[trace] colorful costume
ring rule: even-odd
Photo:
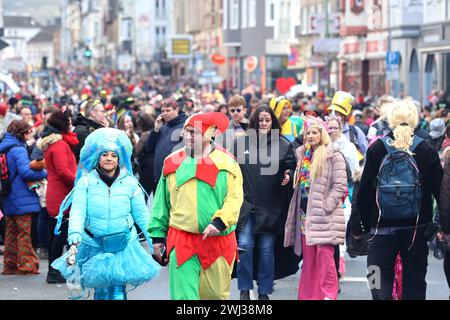
[[[133,175],[130,162],[132,149],[130,141],[124,132],[116,129],[98,129],[86,139],[86,143],[81,152],[80,161],[85,171],[83,176],[76,182],[74,190],[62,204],[59,217],[59,222],[67,206],[72,203],[70,214],[68,237],[68,245],[80,243],[76,257],[76,265],[79,269],[81,274],[81,286],[89,288],[95,288],[95,300],[126,300],[126,284],[137,286],[152,279],[158,275],[160,267],[140,244],[134,223],[145,231],[150,215],[144,199],[144,195],[136,179]],[[96,170],[98,161],[102,153],[108,151],[113,151],[119,156],[119,171],[108,185],[102,177],[101,171]],[[67,264],[67,259],[71,254],[71,250],[53,263],[52,267],[60,271],[65,278],[73,277],[74,267]]]
[[[281,125],[281,133],[289,142],[293,142],[298,135],[302,128],[297,128],[296,123],[289,118]],[[285,98],[281,96],[282,97],[276,98],[272,98],[270,102],[270,106],[274,112],[277,118],[280,119],[284,106],[288,106],[292,113],[292,105],[290,101]]]
[[[206,158],[198,159],[191,157],[184,148],[168,156],[164,163],[163,173],[155,195],[152,211],[152,217],[148,231],[155,242],[167,237],[167,251],[169,259],[170,288],[171,298],[176,300],[229,299],[231,275],[237,252],[237,244],[234,232],[243,200],[242,176],[239,166],[232,156],[220,147],[216,147]],[[228,119],[220,113],[194,115],[186,121],[185,126],[200,126],[204,136],[210,137],[215,127],[224,132],[228,125]],[[202,233],[211,223],[221,231],[219,236],[208,237],[204,241]]]

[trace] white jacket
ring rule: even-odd
[[[359,168],[358,152],[355,145],[348,140],[344,135],[341,135],[341,136],[337,141],[333,142],[333,148],[336,150],[341,152],[344,156],[346,160],[350,167],[352,174]]]

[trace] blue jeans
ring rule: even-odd
[[[256,241],[256,248],[258,251],[259,256],[257,277],[258,283],[258,293],[261,295],[271,294],[273,289],[274,271],[274,247],[276,236],[275,234],[254,234],[255,219],[254,214],[250,214],[248,219],[243,229],[238,235],[239,260],[237,266],[238,288],[242,291],[246,291],[253,290],[253,251]]]

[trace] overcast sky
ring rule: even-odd
[[[45,24],[45,22],[49,19],[60,16],[59,10],[59,6],[60,0],[3,0],[4,11],[9,12],[13,11],[23,13],[28,13],[41,23]]]

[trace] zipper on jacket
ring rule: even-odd
[[[110,234],[110,230],[111,214],[110,206],[111,202],[110,204],[111,198],[111,189],[112,188],[108,187],[108,223],[107,234]]]

